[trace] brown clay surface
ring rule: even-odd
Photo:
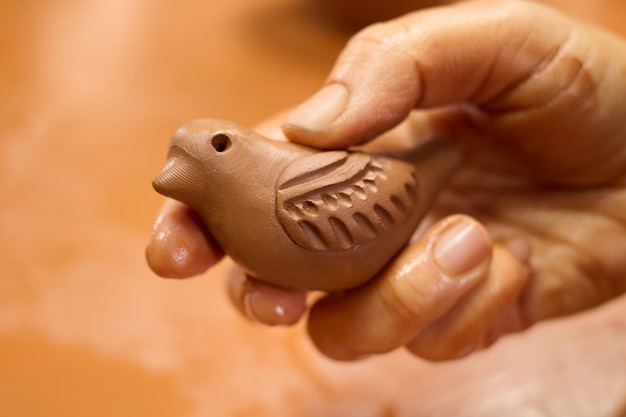
[[[316,90],[346,37],[306,11],[294,0],[257,0],[155,2],[142,0],[26,1],[4,3],[0,15],[0,192],[0,257],[0,415],[16,417],[181,416],[501,416],[523,408],[526,415],[615,416],[626,391],[626,299],[590,313],[536,327],[525,334],[508,338],[487,352],[457,363],[432,366],[401,352],[351,365],[336,364],[319,356],[310,345],[301,326],[291,330],[258,328],[238,317],[227,302],[223,283],[225,264],[205,276],[184,282],[157,279],[147,268],[142,255],[154,215],[162,201],[149,184],[161,165],[171,133],[185,120],[208,116],[232,119],[248,126]],[[562,1],[579,16],[609,25],[626,36],[626,4],[620,0],[592,1]]]
[[[227,255],[254,277],[282,287],[313,290],[333,291],[354,288],[373,278],[408,241],[442,185],[461,161],[461,152],[456,146],[438,139],[393,155],[340,150],[322,151],[289,142],[271,140],[246,127],[221,119],[199,119],[187,123],[174,134],[170,143],[167,163],[152,183],[159,193],[187,204],[200,214],[208,230]]]

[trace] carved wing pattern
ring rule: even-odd
[[[319,153],[292,162],[279,176],[276,187],[276,208],[279,221],[293,242],[306,249],[320,251],[345,251],[365,243],[403,223],[416,205],[418,185],[414,168],[409,163],[357,152],[333,151]]]

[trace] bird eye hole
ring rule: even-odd
[[[218,134],[212,137],[211,143],[215,150],[219,153],[225,152],[226,151],[231,147],[232,143],[230,137],[225,134]]]

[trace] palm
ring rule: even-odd
[[[432,218],[439,218],[449,214],[461,212],[471,215],[484,224],[496,242],[505,243],[521,238],[529,243],[531,255],[529,261],[532,273],[531,282],[523,294],[519,305],[526,320],[531,323],[541,319],[575,312],[594,306],[617,295],[624,288],[619,288],[626,265],[626,177],[605,186],[590,188],[568,188],[537,185],[505,174],[497,174],[490,170],[466,166],[461,168],[440,196],[431,213]]]

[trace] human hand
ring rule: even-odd
[[[308,320],[310,336],[323,353],[337,359],[349,359],[406,346],[418,356],[436,360],[460,357],[495,341],[500,334],[521,330],[538,321],[581,311],[620,295],[626,288],[626,177],[626,45],[621,40],[571,20],[540,6],[522,2],[478,1],[416,13],[362,30],[347,46],[330,75],[327,87],[289,116],[283,130],[293,140],[320,147],[339,148],[365,142],[400,124],[372,144],[381,147],[407,145],[430,133],[452,138],[467,150],[468,160],[440,197],[416,239],[376,278],[360,288],[322,297],[311,306]],[[222,254],[191,212],[181,204],[169,202],[165,208],[148,251],[149,264],[161,275],[182,277],[198,274],[213,264]],[[306,312],[306,294],[270,287],[236,272],[230,280],[230,293],[238,305],[261,322],[289,325]]]

